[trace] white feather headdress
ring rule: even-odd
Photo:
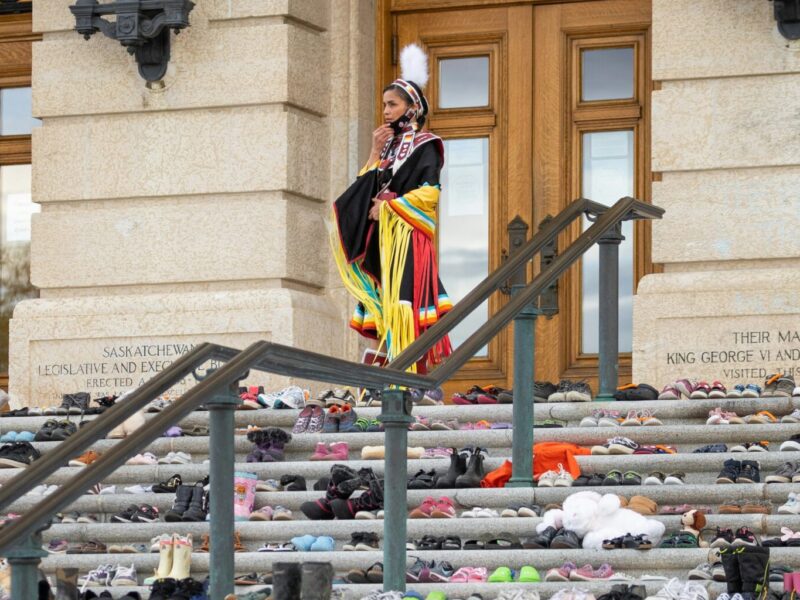
[[[423,49],[416,44],[409,44],[403,48],[400,55],[401,73],[401,78],[407,81],[412,81],[422,88],[427,84],[429,77],[427,55]]]

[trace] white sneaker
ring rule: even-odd
[[[685,585],[680,597],[680,600],[709,600],[708,590],[705,585],[695,581],[688,581]]]
[[[563,468],[563,465],[559,464],[559,470],[556,478],[553,483],[553,487],[572,487],[574,479],[571,474]]]
[[[124,490],[126,493],[135,494],[143,494],[151,492],[151,486],[143,486],[137,483],[136,485],[125,487]]]
[[[166,456],[161,458],[157,459],[157,464],[188,464],[192,462],[192,458],[190,454],[183,452],[176,452],[170,451]]]
[[[148,452],[144,452],[146,453],[136,455],[127,460],[125,464],[128,465],[154,465],[160,462],[154,454]]]
[[[780,514],[787,514],[800,515],[800,498],[794,493],[790,493],[786,502],[776,510]]]
[[[800,423],[800,408],[796,408],[789,414],[781,417],[781,423]],[[797,393],[800,388],[795,388],[795,396]]]
[[[551,470],[542,474],[537,481],[538,487],[554,487],[555,483],[559,476],[559,472]]]
[[[684,585],[678,578],[672,578],[654,595],[646,597],[646,600],[679,600],[683,591]]]
[[[138,586],[138,579],[135,567],[132,563],[129,568],[118,565],[116,571],[116,573],[110,583],[111,586]]]
[[[44,484],[36,486],[28,491],[25,495],[35,496],[39,496],[44,495],[44,493],[47,489],[48,486]]]
[[[115,495],[116,493],[116,486],[114,485],[108,485],[110,486],[105,486],[101,487],[98,493],[98,495]]]

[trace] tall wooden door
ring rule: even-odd
[[[626,194],[646,198],[649,176],[647,127],[649,87],[649,30],[651,17],[650,0],[603,0],[559,3],[464,0],[385,0],[379,18],[380,84],[398,75],[397,52],[410,42],[420,43],[428,52],[430,77],[426,92],[431,106],[429,128],[444,139],[446,148],[439,213],[438,249],[442,281],[456,301],[499,265],[508,253],[507,224],[518,215],[534,230],[547,215],[555,215],[573,199],[582,196],[609,203]],[[561,377],[584,378],[597,383],[596,255],[589,255],[558,283],[558,314],[537,319],[536,378],[557,382]],[[451,380],[448,390],[462,389],[476,382],[512,386],[512,331],[509,327]],[[649,269],[649,232],[628,228],[622,250],[621,327],[622,351],[630,341],[630,303],[634,282]],[[457,345],[509,299],[499,291],[470,319],[453,332],[453,342]],[[581,233],[581,222],[559,238],[560,250]],[[622,359],[621,378],[630,370],[629,354]]]

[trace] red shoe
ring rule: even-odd
[[[409,518],[431,518],[433,510],[437,507],[437,501],[432,497],[426,497],[420,505],[409,513]]]
[[[431,518],[455,518],[456,512],[452,500],[447,497],[441,497],[436,501],[435,505],[430,514]]]

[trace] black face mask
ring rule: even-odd
[[[390,123],[390,127],[391,127],[395,135],[399,135],[409,124],[414,113],[412,109],[408,109],[406,113],[396,120]]]

